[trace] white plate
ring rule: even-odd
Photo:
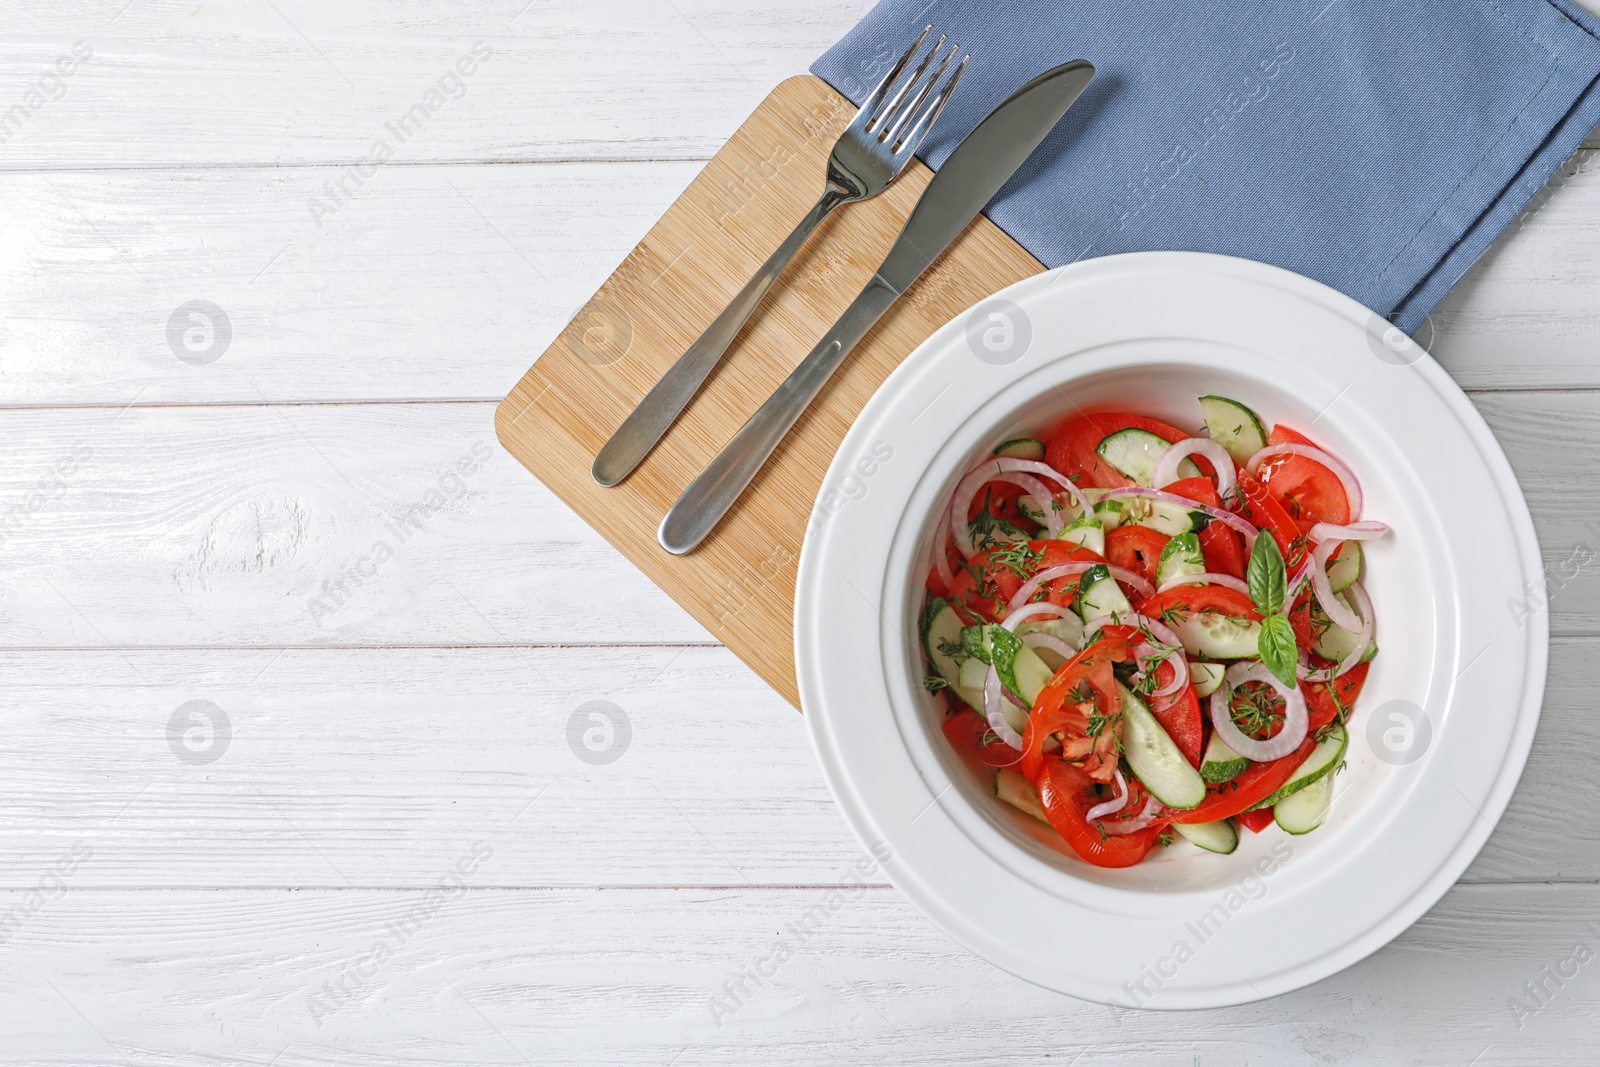
[[[1543,572],[1534,532],[1518,483],[1486,424],[1452,380],[1420,349],[1398,354],[1384,344],[1384,323],[1351,299],[1308,279],[1254,262],[1182,252],[1103,257],[1024,280],[945,326],[892,373],[847,435],[826,477],[801,557],[796,602],[796,652],[802,701],[815,749],[834,794],[861,840],[892,852],[886,868],[894,883],[956,939],[1012,973],[1065,994],[1128,1007],[1209,1008],[1277,995],[1326,977],[1375,951],[1422,915],[1461,875],[1492,830],[1517,784],[1535,730],[1546,670],[1547,626],[1542,612],[1521,617],[1510,607]],[[1295,839],[1272,827],[1220,858],[1181,841],[1128,870],[1095,869],[1050,847],[1039,825],[993,799],[986,780],[943,739],[915,641],[935,514],[966,467],[1001,441],[1044,428],[1082,408],[1117,406],[1198,430],[1197,396],[1211,391],[1234,397],[1322,441],[1356,470],[1366,494],[1364,517],[1388,522],[1395,532],[1369,547],[1365,585],[1375,604],[1381,650],[1355,712],[1349,756],[1327,824]]]

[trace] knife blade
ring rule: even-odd
[[[1046,71],[1022,86],[1001,103],[959,144],[929,184],[877,274],[898,292],[904,292],[965,228],[1046,137],[1094,77],[1095,69],[1088,61],[1076,60]]]
[[[962,140],[932,179],[887,256],[862,292],[811,352],[684,491],[660,523],[657,541],[670,553],[683,554],[697,547],[729,510],[848,353],[906,289],[952,243],[1047,136],[1092,80],[1096,70],[1087,60],[1074,60],[1038,75],[1007,97]]]

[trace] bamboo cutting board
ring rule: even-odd
[[[793,597],[801,542],[821,481],[847,429],[888,374],[938,327],[983,298],[1045,267],[981,215],[868,333],[720,526],[692,554],[673,557],[656,543],[657,525],[676,497],[832,325],[878,268],[932,174],[919,160],[879,198],[840,209],[802,249],[690,407],[641,466],[617,488],[600,488],[589,475],[593,458],[614,429],[799,221],[822,192],[827,156],[856,109],[820,79],[802,75],[781,83],[730,139],[496,409],[496,433],[506,449],[790,702],[799,705],[792,650]]]

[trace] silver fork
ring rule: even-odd
[[[822,221],[843,204],[866,200],[881,193],[904,171],[949,98],[967,63],[966,57],[939,87],[959,48],[954,44],[940,60],[946,38],[942,35],[906,81],[900,79],[934,27],[927,26],[874,89],[837,142],[829,158],[825,191],[810,211],[728,305],[647,394],[601,449],[591,467],[594,480],[604,486],[615,486],[637,467],[686,407],[794,255]]]

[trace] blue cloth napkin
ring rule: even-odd
[[[919,154],[935,169],[987,112],[1029,77],[1078,56],[1094,62],[1098,76],[1056,131],[991,202],[987,215],[1048,267],[1112,253],[1165,249],[1216,252],[1267,262],[1323,281],[1414,333],[1459,278],[1518,214],[1600,119],[1600,20],[1568,0],[1223,0],[1006,0],[882,0],[858,26],[814,64],[812,71],[858,104],[922,26],[930,22],[973,55],[961,86]]]

